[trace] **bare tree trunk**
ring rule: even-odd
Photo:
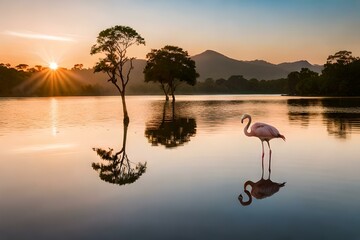
[[[124,125],[128,125],[129,123],[129,118],[127,109],[125,97],[125,93],[123,91],[121,95],[122,100],[123,110],[124,120],[123,118]]]
[[[175,119],[175,100],[173,100],[172,105],[172,121],[176,120]]]
[[[164,84],[161,82],[161,87],[164,93],[166,101],[169,101],[169,98],[168,93]]]
[[[129,118],[126,104],[125,95],[125,87],[123,83],[123,87],[122,91],[121,89],[117,83],[115,82],[112,83],[115,85],[119,92],[121,96],[123,109],[123,113],[124,117],[123,120],[125,125],[128,125],[129,123]]]

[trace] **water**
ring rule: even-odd
[[[120,97],[13,98],[0,98],[0,239],[243,239],[360,239],[360,170],[359,151],[360,129],[360,98],[304,98],[256,95],[252,96],[178,96],[175,106],[164,104],[163,96],[127,97],[130,123],[127,129],[123,127]],[[280,139],[271,140],[272,153],[271,168],[269,173],[269,153],[266,146],[263,172],[261,157],[261,142],[256,138],[245,137],[240,119],[243,113],[251,114],[253,121],[265,122],[275,126],[286,136],[286,143]],[[263,198],[255,194],[250,204],[244,207],[239,201],[238,196],[243,195],[243,201],[248,203],[249,197],[243,190],[246,181],[258,182],[258,191],[262,190]],[[118,155],[120,160],[114,162],[102,160],[92,148],[113,149],[113,154],[125,150]],[[144,166],[145,173],[135,166]],[[99,170],[102,165],[104,171],[102,177]]]

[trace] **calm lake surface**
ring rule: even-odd
[[[163,96],[127,96],[130,124],[124,129],[120,97],[9,98],[0,98],[0,239],[281,239],[360,239],[360,98],[304,98],[260,95],[238,96],[178,96],[175,106],[164,104]],[[268,148],[265,143],[264,171],[262,171],[261,144],[260,139],[244,136],[241,115],[245,113],[251,114],[253,122],[265,122],[274,126],[286,137],[286,141],[274,138],[271,142],[272,152],[270,181],[269,176]],[[93,149],[113,150],[112,154],[124,158],[124,162],[103,160]],[[248,183],[247,190],[255,190],[250,200],[244,189],[244,183],[252,181],[252,188]],[[244,205],[237,199],[241,193]]]

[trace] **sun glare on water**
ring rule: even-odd
[[[49,68],[52,70],[57,70],[58,66],[59,65],[55,62],[50,62],[49,64]]]

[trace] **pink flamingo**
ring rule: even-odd
[[[241,119],[242,124],[245,119],[249,119],[248,123],[247,124],[244,129],[245,136],[254,137],[252,136],[257,137],[261,140],[262,144],[262,161],[264,157],[264,147],[263,142],[266,141],[268,145],[270,154],[269,155],[271,160],[271,154],[272,152],[269,141],[274,138],[282,138],[285,142],[285,137],[274,127],[270,125],[263,123],[255,123],[251,126],[251,130],[249,133],[248,130],[251,123],[251,116],[248,114],[244,114]]]

